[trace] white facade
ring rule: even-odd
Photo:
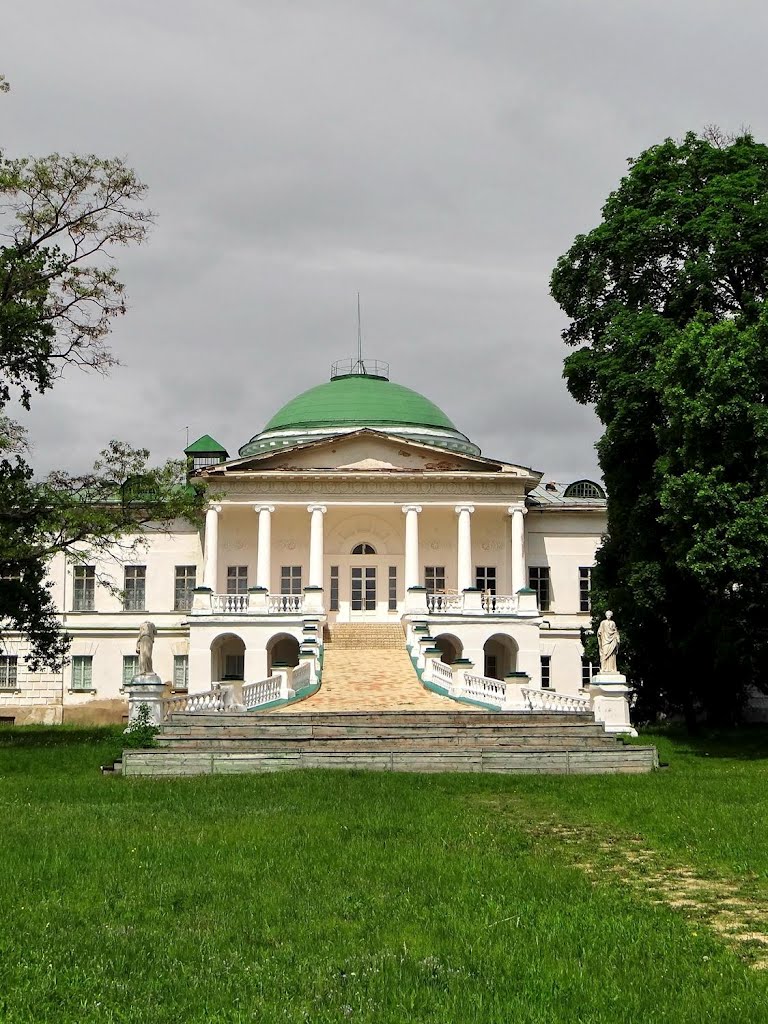
[[[15,684],[0,690],[0,718],[22,721],[121,720],[127,712],[123,677],[130,674],[139,623],[150,618],[158,629],[153,666],[170,691],[186,684],[193,693],[227,678],[262,679],[277,661],[296,661],[308,620],[322,628],[335,622],[424,620],[448,659],[468,658],[479,673],[494,676],[525,672],[534,686],[544,685],[565,694],[579,694],[584,680],[580,628],[589,626],[587,575],[605,528],[605,500],[596,495],[565,497],[563,487],[540,485],[540,475],[526,468],[440,448],[375,429],[358,430],[216,465],[202,472],[213,495],[202,531],[178,522],[169,534],[149,534],[128,558],[88,569],[59,556],[51,563],[50,574],[64,629],[72,635],[71,663],[58,673],[37,675],[25,671],[23,637],[6,641],[5,662],[17,655]],[[104,574],[123,590],[128,566],[134,611],[97,581]]]

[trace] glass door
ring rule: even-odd
[[[359,612],[376,611],[376,568],[372,566],[356,566],[351,569],[351,612]]]

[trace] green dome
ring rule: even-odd
[[[445,413],[431,401],[414,390],[389,381],[386,377],[360,373],[335,376],[331,381],[311,388],[286,403],[269,421],[263,430],[240,449],[241,457],[367,427],[452,449],[475,454],[480,450],[460,433]]]

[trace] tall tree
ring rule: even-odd
[[[577,350],[565,359],[564,374],[570,393],[580,402],[593,405],[605,429],[596,447],[608,491],[608,534],[598,554],[595,581],[596,607],[612,606],[624,630],[624,661],[646,712],[682,709],[692,725],[698,706],[720,719],[736,715],[750,685],[765,688],[768,638],[762,610],[768,599],[768,579],[762,567],[768,554],[768,423],[765,344],[768,330],[768,148],[745,133],[731,139],[713,129],[700,136],[690,133],[681,141],[665,140],[629,162],[629,171],[604,205],[602,222],[588,234],[578,236],[552,272],[551,293],[571,320],[562,337]]]
[[[61,633],[45,570],[51,558],[60,551],[81,559],[89,553],[136,549],[136,532],[164,529],[177,517],[197,519],[201,502],[200,494],[187,486],[181,461],[151,468],[147,451],[114,442],[102,453],[91,472],[76,477],[60,471],[37,483],[29,463],[23,430],[5,412],[14,399],[28,409],[35,393],[48,392],[67,365],[107,373],[117,362],[106,341],[113,319],[125,312],[124,287],[111,260],[115,248],[144,241],[152,214],[142,206],[147,188],[122,160],[77,155],[7,160],[0,154],[0,499],[0,632],[21,631],[30,639],[30,667],[59,666],[66,655],[69,639]],[[7,91],[7,82],[0,75],[0,92]]]

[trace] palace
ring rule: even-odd
[[[370,360],[334,364],[331,379],[291,399],[233,458],[208,434],[186,448],[191,473],[206,482],[210,499],[203,531],[179,521],[169,533],[150,533],[129,564],[82,565],[58,556],[50,564],[50,578],[63,629],[72,636],[71,661],[59,674],[31,674],[24,668],[24,637],[10,638],[0,659],[0,718],[6,721],[121,721],[127,714],[127,689],[137,670],[136,636],[143,620],[155,623],[154,666],[168,696],[212,692],[220,682],[243,686],[283,674],[283,684],[309,659],[312,680],[320,683],[301,704],[307,709],[417,708],[422,693],[449,706],[450,680],[458,664],[478,684],[463,695],[482,704],[498,680],[586,703],[593,667],[584,659],[579,630],[590,625],[590,572],[605,525],[605,494],[597,483],[582,479],[563,486],[542,481],[541,472],[484,455],[429,398],[390,380],[388,366]],[[391,674],[375,674],[368,649],[383,647]],[[99,583],[103,573],[111,574],[121,591],[117,594]],[[323,651],[335,634],[335,662]],[[285,685],[283,697],[298,690]]]

